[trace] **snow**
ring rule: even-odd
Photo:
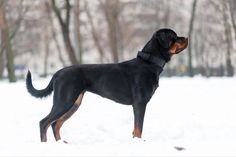
[[[236,89],[236,78],[208,78],[196,77],[192,78],[161,78],[159,87],[149,103],[147,107],[144,124],[143,139],[133,139],[131,134],[133,129],[133,114],[132,107],[118,104],[112,101],[90,93],[85,94],[82,104],[79,109],[63,126],[61,130],[61,137],[70,143],[65,145],[63,142],[55,142],[50,127],[48,131],[48,143],[41,143],[39,137],[39,121],[49,113],[52,105],[52,96],[42,99],[37,99],[29,95],[26,90],[24,81],[18,82],[14,84],[10,84],[6,82],[0,82],[1,107],[0,112],[0,122],[1,126],[0,137],[0,156],[236,156],[236,103],[235,99]],[[36,88],[44,88],[47,84],[50,78],[32,81]],[[179,151],[175,147],[184,149]]]

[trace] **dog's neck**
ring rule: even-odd
[[[146,53],[142,51],[139,51],[137,55],[138,58],[140,58],[145,61],[148,62],[152,63],[162,68],[165,66],[166,62],[165,60],[157,56],[154,56],[149,53]]]

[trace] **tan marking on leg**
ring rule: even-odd
[[[47,142],[47,138],[46,133],[42,133],[42,137],[41,142]]]
[[[56,123],[55,128],[55,137],[56,141],[60,140],[61,139],[60,134],[60,129],[63,123],[63,121],[59,118]]]
[[[141,134],[142,134],[139,128],[135,128],[133,132],[133,139],[134,137],[141,138]]]
[[[75,102],[71,109],[58,119],[55,126],[55,135],[56,141],[60,140],[61,139],[60,134],[60,129],[65,121],[67,120],[76,112],[80,105],[81,104],[84,93],[81,93]]]
[[[141,134],[142,134],[141,130],[138,128],[137,124],[135,124],[134,129],[132,133],[133,135],[133,139],[134,137],[141,138]]]
[[[55,135],[56,141],[60,140],[61,139],[60,134],[60,129],[62,125],[63,125],[65,121],[69,119],[77,110],[79,106],[75,105],[73,105],[72,108],[61,117],[56,121],[55,128]]]
[[[84,93],[81,93],[75,102],[76,105],[80,106],[81,102],[83,98]]]
[[[46,130],[42,133],[42,137],[41,142],[47,142],[47,131],[50,125],[50,124],[44,129]]]

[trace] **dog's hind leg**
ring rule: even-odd
[[[66,113],[72,108],[73,108],[74,101],[70,100],[63,100],[63,98],[59,99],[53,99],[55,100],[53,104],[52,110],[51,111],[45,118],[40,121],[40,132],[41,142],[46,142],[47,140],[47,130],[50,125],[54,122],[56,121]],[[54,93],[54,97],[58,98],[59,97],[55,94]],[[71,97],[73,97],[72,95]]]
[[[60,133],[60,129],[64,122],[68,119],[76,112],[79,107],[78,105],[73,105],[70,110],[63,115],[57,120],[51,124],[54,136],[56,141],[60,140],[61,138]]]
[[[48,114],[45,118],[40,121],[40,134],[41,142],[46,142],[47,141],[47,137],[46,133],[49,126],[47,123],[47,121],[49,117],[49,116]]]
[[[47,140],[47,130],[50,125],[55,121],[61,117],[63,114],[64,116],[65,111],[64,110],[66,109],[62,108],[57,108],[56,110],[52,110],[45,118],[40,121],[40,134],[41,142],[46,142]]]
[[[53,133],[56,140],[57,141],[61,139],[60,134],[60,129],[64,122],[70,118],[77,110],[81,104],[83,97],[84,93],[81,93],[77,99],[72,107],[63,115],[57,120],[54,122],[53,122],[51,126],[52,126]],[[65,140],[64,142],[66,143]]]

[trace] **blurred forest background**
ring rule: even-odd
[[[199,75],[208,77],[213,76],[235,76],[236,58],[236,0],[0,0],[0,79],[8,79],[11,83],[23,78],[28,69],[42,77],[52,74],[61,68],[67,66],[74,64],[89,63],[108,63],[119,62],[136,57],[137,52],[144,46],[154,32],[161,28],[167,27],[175,30],[178,35],[183,36],[188,36],[190,40],[189,48],[179,55],[174,57],[170,63],[165,68],[163,76],[191,76]]]

